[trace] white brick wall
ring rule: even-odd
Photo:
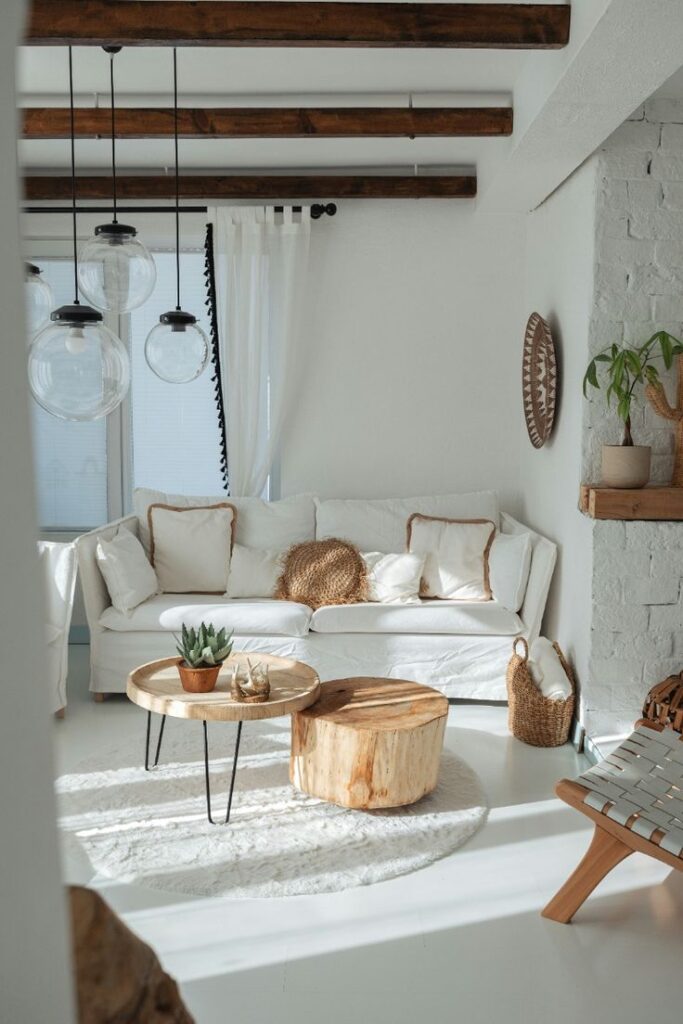
[[[683,102],[655,99],[646,104],[603,145],[598,162],[595,268],[595,295],[588,350],[593,354],[612,342],[638,343],[647,339],[656,329],[665,328],[678,337],[683,337]],[[649,686],[683,667],[683,523],[595,522],[593,529],[593,617],[589,679],[582,682],[583,719],[592,735],[626,728],[638,715]],[[601,444],[619,442],[620,425],[614,414],[608,414],[598,393],[586,407],[584,425],[583,477],[599,481]],[[634,439],[653,448],[653,482],[666,483],[670,480],[674,436],[670,426],[641,403],[633,415]]]

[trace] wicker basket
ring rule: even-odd
[[[513,652],[507,668],[507,684],[509,708],[509,729],[515,737],[530,745],[541,747],[552,747],[564,744],[568,738],[574,710],[575,700],[574,692],[567,700],[553,700],[545,697],[532,679],[528,665],[529,653],[527,641],[522,637],[514,639]],[[573,674],[558,644],[554,643],[554,647],[574,691],[575,686]],[[517,651],[517,644],[522,644],[523,651],[520,655]]]
[[[673,675],[653,687],[648,694],[643,709],[643,718],[637,722],[636,727],[645,724],[660,730],[670,728],[679,733],[683,733],[683,671],[678,675]]]

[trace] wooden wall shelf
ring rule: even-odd
[[[683,488],[660,486],[650,486],[639,489],[616,489],[583,484],[580,489],[579,510],[593,518],[603,520],[624,520],[635,521],[640,520],[683,521]]]

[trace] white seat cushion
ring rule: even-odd
[[[518,615],[509,611],[494,601],[484,603],[440,600],[425,600],[416,605],[384,605],[373,603],[321,607],[312,613],[310,629],[319,633],[439,634],[511,636],[523,631],[524,627]]]
[[[277,635],[295,637],[305,636],[308,632],[312,612],[308,606],[291,602],[263,599],[230,600],[224,597],[207,594],[160,594],[144,602],[126,616],[112,607],[105,610],[100,619],[100,625],[108,629],[123,632],[170,631],[179,632],[183,623],[197,627],[203,621],[214,624],[217,629],[222,627],[239,635]]]
[[[498,527],[500,518],[497,494],[491,490],[457,495],[366,500],[352,499],[340,499],[316,500],[316,539],[337,537],[355,544],[361,551],[402,552],[407,550],[407,520],[415,512],[426,515],[451,518],[489,518]]]

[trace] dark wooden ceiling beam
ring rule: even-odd
[[[430,198],[470,198],[476,195],[476,175],[277,175],[240,174],[223,176],[187,175],[180,177],[180,198],[185,199],[309,199],[376,198],[399,199]],[[119,199],[169,199],[175,196],[173,176],[136,176],[117,176],[117,194]],[[71,199],[71,181],[69,177],[35,176],[24,178],[24,195],[29,202],[67,200]],[[111,200],[112,182],[108,176],[77,177],[77,195],[80,200]]]
[[[508,107],[478,107],[472,108],[232,108],[179,109],[179,135],[184,138],[285,138],[408,137],[461,137],[510,135],[512,131],[512,109]],[[116,134],[118,138],[136,139],[173,137],[173,111],[169,108],[118,108],[116,114]],[[24,108],[22,112],[24,139],[65,139],[70,137],[70,114],[68,108]],[[78,108],[74,115],[77,138],[108,138],[111,130],[111,114],[108,108]]]
[[[24,42],[35,45],[211,46],[420,47],[509,48],[558,48],[568,44],[571,8],[565,4],[340,2],[289,0],[145,0],[33,0]]]

